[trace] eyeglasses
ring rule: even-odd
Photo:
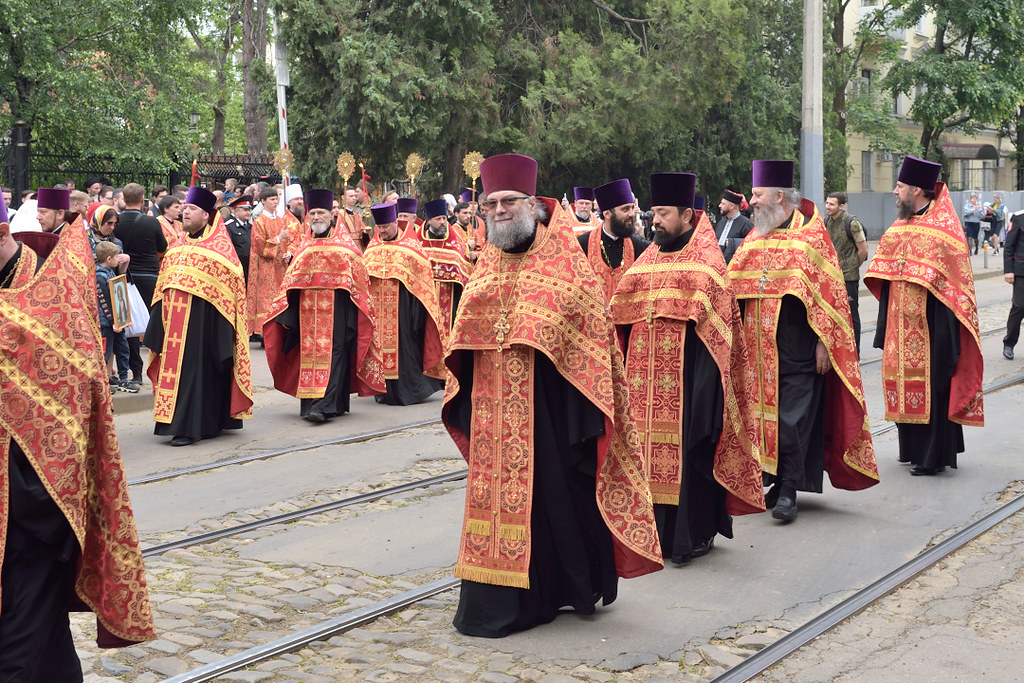
[[[499,200],[489,199],[480,203],[481,207],[488,211],[492,211],[495,210],[499,202],[506,209],[511,209],[518,202],[529,198],[529,196],[516,196],[514,197],[505,197]]]

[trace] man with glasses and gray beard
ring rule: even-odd
[[[957,454],[964,450],[963,425],[983,427],[982,375],[983,369],[973,275],[965,236],[947,188],[939,181],[940,164],[909,156],[904,159],[895,189],[898,219],[884,234],[865,277],[865,284],[880,302],[874,346],[883,349],[882,372],[885,419],[896,422],[899,436],[899,462],[912,464],[911,476],[929,476],[957,466]]]
[[[796,491],[822,492],[824,470],[835,488],[860,490],[878,483],[877,467],[866,417],[866,409],[845,284],[836,253],[815,204],[802,198],[793,186],[794,164],[788,160],[754,161],[751,204],[754,208],[754,235],[749,235],[732,258],[729,269],[744,321],[743,331],[751,357],[749,380],[754,389],[755,414],[765,483],[773,486],[764,496],[774,518],[789,523],[797,516]]]
[[[663,567],[649,486],[641,475],[643,458],[628,409],[624,372],[602,287],[572,240],[571,218],[554,200],[536,196],[537,162],[527,156],[507,154],[488,158],[480,166],[487,226],[487,244],[463,293],[445,361],[450,374],[441,417],[469,466],[463,530],[455,575],[463,579],[454,626],[467,636],[500,637],[552,621],[563,607],[591,615],[599,598],[607,605],[617,597],[617,577],[637,577]]]

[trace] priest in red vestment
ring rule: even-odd
[[[380,338],[386,394],[375,397],[376,402],[391,405],[410,405],[422,402],[444,386],[443,354],[448,332],[440,313],[430,261],[422,249],[413,224],[398,222],[396,205],[388,202],[371,208],[376,227],[374,235],[364,252],[363,259],[370,278],[370,291],[376,311],[376,323]]]
[[[650,243],[638,235],[635,228],[636,208],[634,196],[628,179],[619,179],[593,189],[593,195],[599,203],[603,222],[600,226],[579,235],[578,241],[606,293],[606,300],[610,300],[620,279]]]
[[[90,244],[81,220],[66,225],[59,235],[33,231],[11,235],[5,205],[0,197],[0,381],[4,398],[0,403],[0,603],[0,680],[25,682],[82,681],[83,674],[69,625],[69,611],[93,611],[96,616],[98,646],[120,647],[156,638],[145,573],[114,424],[98,322],[95,273]]]
[[[710,223],[703,211],[694,211],[696,176],[688,173],[659,173],[649,176],[655,244],[641,255],[621,280],[610,305],[624,351],[631,412],[643,445],[663,556],[682,565],[713,550],[716,533],[732,539],[732,514],[764,512],[763,487],[751,396],[744,368],[749,364],[738,305]]]
[[[249,329],[246,314],[245,284],[240,263],[216,206],[216,197],[204,188],[191,187],[186,197],[182,217],[185,235],[181,243],[167,252],[162,263],[149,324],[144,341],[152,353],[147,372],[153,384],[155,435],[171,436],[171,446],[185,446],[217,435],[222,429],[241,429],[241,420],[251,417],[252,399],[250,358],[248,345]]]
[[[423,250],[430,260],[441,314],[446,329],[450,329],[453,323],[463,289],[469,278],[472,270],[472,264],[467,257],[468,249],[460,231],[449,224],[447,218],[446,203],[444,199],[438,199],[426,203],[424,208],[426,219],[420,235]]]
[[[602,220],[600,216],[593,211],[595,196],[594,187],[578,186],[574,188],[574,201],[572,205],[573,213],[570,214],[570,225],[573,232],[579,235],[601,226]],[[607,207],[602,203],[598,203],[602,210]]]
[[[793,161],[774,160],[753,162],[754,227],[731,259],[729,270],[743,316],[745,340],[751,356],[747,383],[757,392],[754,397],[759,446],[766,484],[774,484],[765,496],[774,518],[788,523],[797,516],[796,491],[821,492],[824,470],[835,488],[860,490],[878,483],[878,473],[867,418],[863,389],[845,284],[834,248],[814,203],[802,199],[793,186],[794,168]]]
[[[562,607],[593,615],[598,599],[609,605],[616,597],[618,577],[637,577],[662,568],[661,553],[639,440],[629,414],[622,362],[602,289],[574,242],[567,215],[554,200],[536,197],[537,162],[520,154],[490,157],[481,164],[489,240],[463,295],[446,358],[449,376],[441,418],[469,466],[463,530],[455,575],[463,579],[454,626],[467,635],[499,637],[552,621]]]
[[[371,298],[368,274],[342,215],[331,226],[332,191],[315,189],[306,193],[307,214],[311,235],[297,250],[285,275],[279,296],[270,306],[264,332],[267,360],[277,389],[300,399],[300,416],[313,423],[321,423],[350,411],[350,393],[366,396],[384,393],[385,388],[379,343],[374,325],[375,312]]]
[[[907,155],[904,159],[894,193],[897,197],[897,220],[883,235],[865,277],[865,283],[880,303],[874,346],[883,349],[882,373],[886,420],[896,422],[899,436],[899,462],[912,463],[911,476],[934,475],[948,467],[957,468],[957,454],[964,451],[963,426],[984,426],[982,378],[983,370],[974,279],[964,232],[946,186],[938,181],[941,165]]]
[[[421,230],[423,220],[417,216],[419,207],[417,198],[399,197],[396,202],[397,219],[399,224],[406,223],[412,225],[418,234]]]
[[[259,199],[264,209],[252,224],[249,275],[247,285],[247,327],[250,334],[261,334],[264,324],[270,318],[269,309],[281,290],[281,284],[293,254],[301,242],[302,227],[291,211],[285,211],[281,217],[277,215],[279,199],[276,189],[269,187],[261,191]]]

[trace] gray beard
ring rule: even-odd
[[[915,212],[912,202],[903,202],[897,197],[896,203],[898,220],[902,220],[905,221],[910,219],[915,213]]]
[[[492,216],[488,215],[486,221],[488,241],[501,250],[508,251],[516,248],[533,238],[536,230],[536,221],[530,214],[529,209],[524,208],[509,220],[498,225]]]
[[[330,224],[326,222],[312,222],[310,225],[312,232],[317,235],[321,235],[325,233],[330,228]]]
[[[774,205],[768,206],[759,204],[755,209],[753,217],[753,222],[757,236],[763,237],[770,233],[774,228],[778,227],[785,218],[785,211],[781,205]]]

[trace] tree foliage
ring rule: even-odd
[[[936,28],[934,40],[908,59],[896,59],[883,82],[893,93],[914,96],[909,116],[922,126],[920,146],[926,158],[943,159],[939,138],[944,132],[954,130],[972,133],[986,126],[994,126],[1014,116],[1024,90],[1024,44],[1020,40],[1024,27],[1024,4],[1002,0],[898,0],[888,18],[889,28],[911,31],[923,17],[933,20]]]
[[[187,85],[191,67],[182,61],[181,32],[174,29],[186,15],[188,6],[169,0],[84,0],[4,0],[0,21],[0,49],[8,57],[0,62],[0,126],[8,130],[15,120],[23,120],[30,126],[34,143],[51,150],[80,155],[90,154],[134,159],[153,165],[170,165],[181,144],[188,111],[199,104],[198,94]]]
[[[290,102],[292,144],[306,183],[334,186],[338,181],[333,161],[342,150],[352,151],[378,180],[403,177],[405,156],[416,151],[432,164],[418,184],[426,192],[450,191],[469,181],[461,171],[462,155],[473,149],[488,154],[517,150],[540,160],[542,190],[557,195],[577,184],[596,184],[618,177],[631,177],[638,195],[646,195],[645,174],[659,170],[695,170],[712,192],[748,182],[750,158],[762,151],[791,155],[799,122],[799,44],[794,44],[792,26],[780,26],[778,21],[800,22],[793,0],[642,0],[582,3],[570,13],[563,3],[545,0],[400,0],[392,3],[375,0],[281,0],[293,69]],[[715,129],[721,137],[704,134]]]

